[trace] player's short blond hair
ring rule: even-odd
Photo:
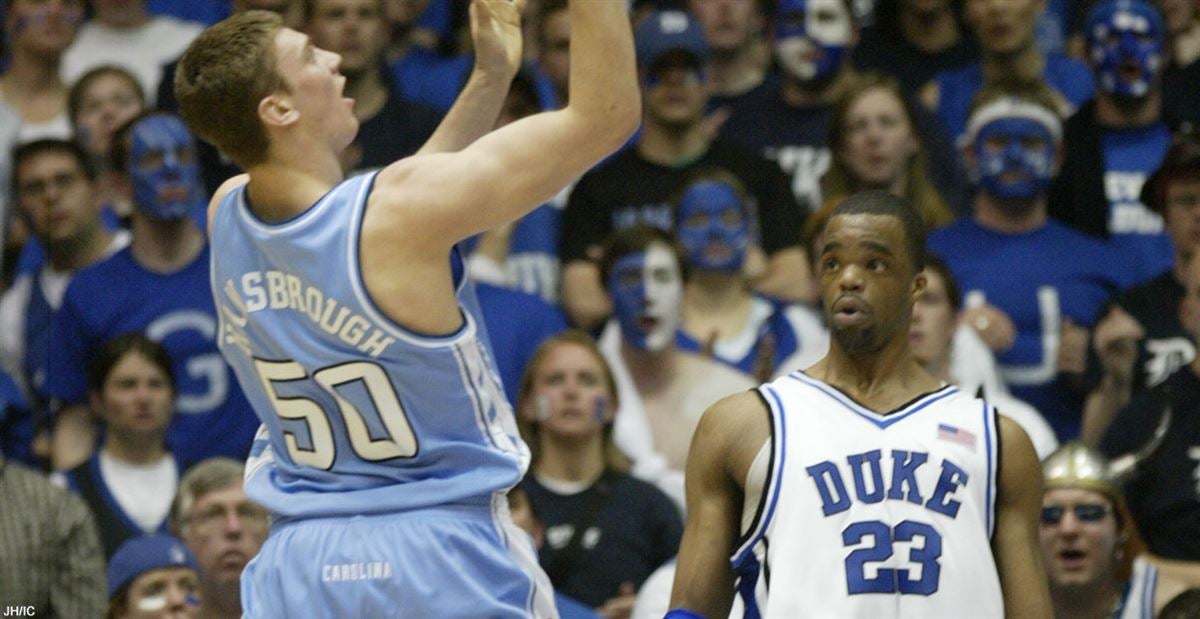
[[[244,169],[264,161],[267,155],[269,140],[258,114],[258,106],[262,99],[277,91],[288,92],[288,86],[277,70],[273,47],[276,35],[284,26],[279,14],[266,11],[246,11],[235,15],[206,30],[190,45],[178,64],[175,80],[175,90],[181,116],[196,135],[216,146]]]

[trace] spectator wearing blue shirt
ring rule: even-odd
[[[1077,383],[1085,368],[1088,334],[1109,297],[1131,284],[1131,275],[1107,245],[1048,218],[1046,192],[1062,158],[1062,131],[1053,96],[1045,86],[1020,82],[988,87],[981,94],[967,126],[964,156],[978,188],[973,215],[929,235],[928,249],[943,258],[959,282],[965,309],[963,318],[995,353],[999,368],[1013,395],[1033,405],[1050,423],[1061,442],[1079,435],[1083,395]]]
[[[1162,117],[1162,73],[1168,55],[1164,21],[1156,9],[1145,0],[1106,0],[1096,5],[1088,15],[1085,27],[1087,58],[1099,88],[1094,99],[1069,118],[1064,127],[1064,141],[1070,145],[1060,174],[1051,190],[1049,215],[1074,228],[1111,241],[1120,260],[1135,265],[1135,281],[1147,281],[1171,267],[1174,255],[1161,215],[1148,208],[1139,197],[1146,178],[1160,166],[1171,142],[1170,131]]]
[[[195,141],[180,120],[170,114],[158,112],[138,117],[117,131],[113,143],[113,167],[122,173],[136,209],[131,214],[132,240],[129,247],[75,275],[51,326],[46,392],[60,403],[54,431],[52,465],[62,471],[86,461],[95,447],[95,430],[87,414],[87,361],[102,343],[124,332],[139,331],[162,344],[171,356],[178,389],[177,412],[167,436],[181,467],[217,454],[244,459],[258,422],[236,381],[217,349],[218,324],[209,283],[209,245],[196,220],[196,210],[203,210],[206,198],[195,156]]]

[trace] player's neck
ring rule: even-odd
[[[1036,203],[1028,208],[1011,208],[1005,205],[1003,201],[980,190],[975,199],[974,221],[983,227],[993,231],[1009,234],[1028,232],[1041,228],[1047,221],[1045,196],[1035,197]]]
[[[1121,590],[1120,583],[1113,580],[1097,584],[1090,587],[1076,587],[1057,589],[1052,589],[1052,597],[1055,609],[1055,619],[1093,619],[1109,617],[1120,600]]]
[[[906,42],[925,53],[937,53],[951,48],[961,40],[961,31],[951,11],[947,8],[943,10],[925,12],[909,11],[901,11],[899,17],[900,30]]]
[[[1137,99],[1122,99],[1103,94],[1096,95],[1095,117],[1097,124],[1102,127],[1116,129],[1129,129],[1149,126],[1161,120],[1161,92],[1158,88],[1154,88],[1144,97]]]
[[[914,391],[923,392],[933,390],[937,386],[933,379],[913,358],[909,349],[906,331],[903,338],[898,337],[878,352],[853,355],[847,352],[833,338],[829,354],[806,373],[836,387],[870,408],[880,412],[893,409],[911,400]]]
[[[138,465],[151,465],[159,463],[166,454],[165,447],[161,435],[151,438],[141,434],[124,434],[110,431],[103,447],[104,453],[116,460],[126,463]]]
[[[601,477],[605,469],[604,444],[598,435],[579,441],[571,441],[542,436],[539,440],[539,454],[537,462],[534,466],[534,472],[538,476],[560,481],[590,484]]]
[[[672,341],[662,351],[653,351],[640,349],[631,345],[622,337],[621,346],[621,355],[640,394],[654,394],[664,391],[670,387],[675,377],[678,364],[678,352]]]
[[[654,163],[670,167],[686,165],[702,157],[711,144],[705,135],[701,123],[696,123],[681,130],[650,121],[643,124],[643,132],[636,145],[638,153],[644,158]]]
[[[761,84],[765,77],[765,63],[761,61],[764,51],[755,42],[748,42],[735,50],[724,53],[714,54],[710,70],[710,80],[713,93],[724,96],[736,96],[746,93]]]
[[[178,220],[170,221],[160,221],[135,213],[132,219],[132,239],[130,247],[134,259],[143,267],[151,271],[167,274],[176,272],[191,264],[202,252],[206,243],[204,235],[195,224],[190,215]]]
[[[246,191],[249,205],[254,214],[266,222],[278,222],[285,221],[305,211],[342,180],[344,175],[336,153],[327,153],[310,144],[293,144],[290,148],[281,144],[279,148],[273,147],[268,161],[252,167],[248,170],[250,178]],[[326,155],[314,155],[322,152]]]

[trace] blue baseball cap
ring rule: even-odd
[[[666,53],[679,50],[694,56],[702,65],[708,63],[710,51],[700,24],[685,11],[659,11],[644,19],[635,29],[635,39],[637,62],[640,67],[649,67]]]
[[[177,567],[191,568],[198,573],[200,569],[197,560],[190,550],[177,538],[166,535],[151,535],[131,539],[122,544],[108,564],[107,573],[109,586],[108,591],[109,598],[142,574],[159,569]]]

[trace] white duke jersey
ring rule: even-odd
[[[375,176],[368,174],[343,181],[302,214],[276,225],[261,221],[247,208],[245,185],[230,192],[219,204],[212,226],[212,286],[220,320],[219,345],[263,424],[246,465],[246,494],[283,518],[396,512],[445,505],[490,505],[521,478],[528,464],[528,450],[520,440],[511,409],[500,386],[475,296],[456,250],[450,257],[464,326],[456,333],[440,338],[408,331],[386,317],[365,291],[358,260],[361,224]]]
[[[773,431],[770,464],[757,510],[732,558],[748,617],[789,618],[980,618],[1003,617],[1003,599],[990,542],[995,522],[998,439],[995,408],[949,385],[921,396],[885,415],[868,410],[834,387],[796,371],[758,389],[770,410]]]

